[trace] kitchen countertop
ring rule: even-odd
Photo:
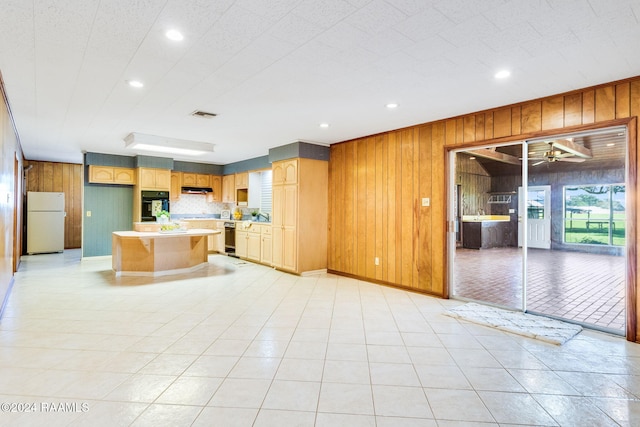
[[[179,236],[199,236],[217,234],[221,233],[221,230],[199,229],[189,229],[187,230],[174,231],[160,232],[162,231],[154,232],[124,231],[119,231],[113,232],[113,235],[123,238],[161,238]]]
[[[510,221],[510,215],[462,215],[462,222],[506,222]]]

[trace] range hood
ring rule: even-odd
[[[208,187],[182,187],[181,189],[181,193],[186,194],[204,194],[209,193],[213,191],[212,188]]]

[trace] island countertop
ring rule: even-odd
[[[112,268],[117,276],[125,275],[144,276],[157,276],[192,272],[208,262],[208,236],[220,233],[220,230],[200,229],[160,232],[118,231],[112,233]]]
[[[205,229],[189,229],[185,230],[159,231],[116,231],[112,234],[122,238],[159,238],[181,236],[207,236],[221,233],[221,230]]]

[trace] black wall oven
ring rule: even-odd
[[[141,191],[141,221],[145,222],[148,221],[156,221],[155,211],[164,210],[169,211],[169,192],[165,191]]]

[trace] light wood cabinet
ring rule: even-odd
[[[182,185],[186,187],[210,187],[210,175],[206,174],[200,174],[187,172],[183,172],[183,176]]]
[[[236,227],[235,232],[235,252],[236,256],[243,258],[247,258],[248,254],[248,233],[246,230],[242,230]]]
[[[220,253],[225,253],[225,232],[224,221],[216,220],[215,223],[215,229],[220,231],[220,233],[212,236],[212,245],[209,247],[214,251]]]
[[[133,168],[113,167],[107,166],[89,165],[89,182],[92,183],[115,184],[124,185],[135,185],[135,172]]]
[[[170,198],[171,201],[176,201],[180,199],[181,190],[182,184],[182,172],[176,171],[172,171],[171,174]]]
[[[249,181],[248,180],[248,172],[244,172],[242,173],[236,173],[235,176],[235,187],[236,189],[241,188],[245,189],[248,188]]]
[[[235,175],[225,175],[222,179],[222,202],[227,203],[235,203]]]
[[[261,262],[261,225],[254,224],[248,231],[247,236],[247,259],[252,261]]]
[[[273,163],[272,170],[273,168],[273,179],[272,181],[273,185],[284,184],[296,184],[298,180],[298,159],[291,159]]]
[[[272,264],[272,225],[262,225],[261,236],[261,251],[260,258],[261,262],[268,265]]]
[[[138,168],[138,183],[141,189],[150,189],[170,191],[171,183],[171,171],[168,169],[142,168]]]
[[[210,185],[212,189],[212,192],[207,194],[207,202],[222,202],[222,176],[212,175],[210,177]]]
[[[327,269],[328,170],[328,161],[298,158],[273,163],[273,201],[272,224],[272,264],[277,268],[300,274],[306,272]]]

